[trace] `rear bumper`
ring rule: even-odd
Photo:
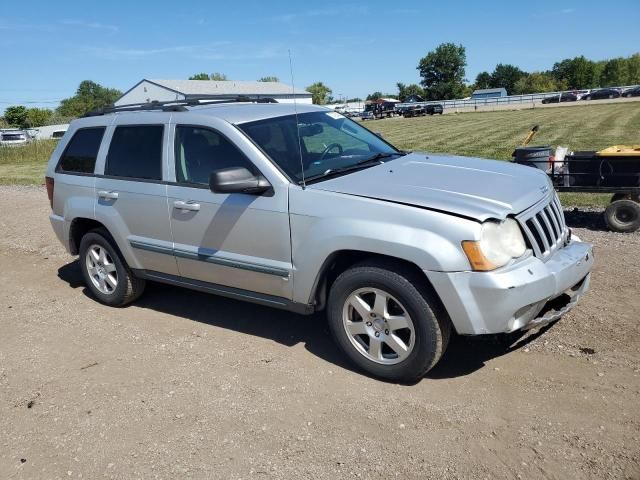
[[[593,261],[592,245],[574,240],[567,246],[556,251],[552,257],[545,262],[531,256],[512,265],[492,272],[425,272],[443,302],[458,333],[471,335],[509,332],[541,326],[555,321],[572,308],[588,289]]]

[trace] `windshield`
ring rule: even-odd
[[[303,181],[302,168],[306,179],[320,176],[326,172],[345,171],[379,154],[379,161],[389,160],[403,154],[371,132],[349,119],[335,112],[318,112],[302,113],[297,115],[300,138],[299,143],[295,114],[238,125],[275,163],[293,179],[298,182]]]

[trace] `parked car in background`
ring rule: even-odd
[[[397,108],[397,112],[406,118],[411,117],[418,116],[422,116],[426,114],[426,108],[422,105],[410,105],[406,106]]]
[[[640,86],[636,86],[627,90],[622,93],[622,96],[627,98],[640,96]]]
[[[543,104],[557,103],[564,102],[577,101],[579,98],[577,94],[572,92],[564,92],[561,94],[552,96],[544,98],[542,101]]]
[[[443,114],[444,109],[442,104],[430,104],[426,106],[426,113],[430,115],[439,114]]]
[[[375,118],[373,111],[363,111],[360,115],[361,119],[364,120],[374,120]]]
[[[588,94],[583,97],[583,100],[591,100],[608,99],[619,98],[621,95],[619,90],[614,88],[602,88],[604,89],[593,90]]]
[[[30,142],[31,138],[29,134],[24,130],[16,129],[2,129],[0,132],[0,145],[5,146],[15,146],[24,145]]]

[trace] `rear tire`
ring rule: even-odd
[[[132,302],[141,296],[146,284],[145,280],[135,277],[124,260],[113,239],[106,229],[101,228],[90,231],[82,237],[79,250],[81,271],[87,287],[98,301],[109,306],[120,307]]]
[[[610,230],[621,233],[630,233],[640,229],[640,204],[630,199],[620,199],[612,202],[605,210],[605,221]]]
[[[358,265],[342,273],[334,282],[330,291],[327,311],[329,325],[335,341],[346,356],[360,369],[375,377],[391,381],[404,383],[418,381],[439,361],[447,346],[451,331],[451,323],[435,294],[429,289],[424,278],[419,278],[416,274],[395,264],[378,262],[374,263],[369,262]]]

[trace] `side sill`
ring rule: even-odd
[[[133,274],[138,277],[144,279],[186,288],[194,290],[258,304],[288,311],[299,314],[306,315],[312,314],[315,310],[313,305],[294,302],[285,298],[250,291],[211,283],[163,273],[141,269],[132,269]]]

